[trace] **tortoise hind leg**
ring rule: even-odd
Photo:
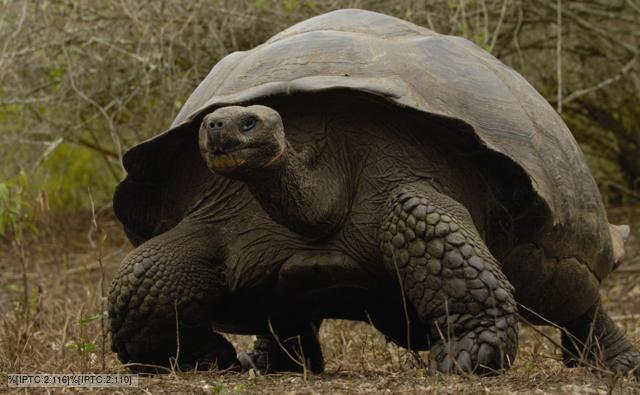
[[[626,374],[633,373],[638,381],[640,378],[640,351],[627,340],[623,332],[613,321],[603,308],[599,300],[583,315],[565,325],[567,332],[563,331],[562,335],[563,355],[564,363],[570,367],[581,365],[583,360],[599,361],[607,368],[613,372]]]
[[[321,321],[319,320],[296,330],[276,330],[278,338],[276,339],[273,334],[266,334],[258,335],[252,350],[240,354],[238,358],[244,370],[255,369],[263,373],[288,372],[303,372],[302,362],[304,359],[305,368],[314,373],[322,373],[324,369],[324,361],[318,337],[318,332]]]
[[[445,372],[459,372],[492,373],[509,367],[513,362],[517,348],[517,333],[516,310],[512,287],[500,270],[498,262],[491,254],[478,233],[467,210],[460,204],[448,197],[439,193],[427,184],[419,183],[398,188],[392,196],[380,228],[380,244],[387,270],[395,277],[400,277],[405,296],[415,309],[420,319],[429,329],[429,337],[432,345],[430,353],[430,368]]]
[[[601,361],[604,366],[614,372],[631,372],[635,366],[640,365],[640,353],[625,338],[623,333],[603,309],[598,294],[599,282],[586,265],[572,257],[555,258],[554,254],[533,243],[524,243],[514,248],[503,260],[503,270],[517,289],[516,296],[524,308],[520,309],[521,316],[536,325],[545,325],[551,322],[564,326],[569,333],[562,333],[563,357],[566,366],[578,366],[587,361]],[[638,368],[634,374],[639,377]]]

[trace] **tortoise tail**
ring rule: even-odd
[[[619,225],[609,224],[609,228],[611,236],[613,249],[613,266],[612,270],[616,270],[621,264],[625,256],[624,245],[630,234],[630,227],[627,225]]]

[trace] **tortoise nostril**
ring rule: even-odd
[[[207,123],[207,127],[210,129],[221,129],[224,125],[225,124],[221,121],[211,121]]]

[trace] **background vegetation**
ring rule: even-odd
[[[168,0],[146,1],[120,0],[0,0],[0,307],[0,384],[5,374],[19,372],[126,372],[109,349],[109,337],[105,330],[105,290],[119,263],[131,248],[110,211],[110,201],[115,185],[125,175],[119,159],[127,148],[167,128],[189,94],[220,58],[233,51],[249,49],[298,21],[336,8],[363,8],[394,15],[440,32],[469,38],[523,74],[561,114],[580,143],[609,207],[622,206],[608,212],[613,223],[640,221],[640,0],[393,0]],[[146,379],[137,392],[270,393],[378,393],[382,392],[479,393],[639,393],[640,384],[587,369],[566,369],[559,361],[558,332],[521,327],[521,346],[515,367],[505,375],[492,379],[440,376],[428,377],[411,355],[391,345],[367,325],[332,320],[322,327],[321,336],[327,361],[327,373],[317,378],[298,375],[258,376],[254,375],[178,374]],[[627,246],[629,260],[604,283],[603,298],[606,307],[636,345],[640,343],[640,240],[634,231]],[[250,338],[230,337],[239,351],[247,348]]]
[[[1,0],[0,5],[0,137],[0,180],[9,180],[24,171],[28,176],[27,190],[33,197],[39,193],[54,210],[88,207],[87,188],[100,206],[109,202],[114,185],[124,174],[119,159],[125,149],[167,128],[190,92],[220,58],[232,51],[250,49],[291,24],[335,8],[354,7],[375,10],[403,18],[440,32],[468,37],[520,72],[559,110],[581,144],[606,199],[614,204],[640,200],[640,4],[639,0],[434,0],[430,1],[322,0],[179,0],[144,2],[121,0]]]

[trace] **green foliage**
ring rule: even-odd
[[[283,6],[285,10],[285,11],[290,13],[295,11],[299,6],[300,5],[300,1],[298,0],[283,0]]]
[[[13,303],[13,309],[15,314],[26,314],[26,316],[32,316],[38,311],[41,294],[38,291],[34,290],[25,295],[21,295],[18,300]],[[15,283],[9,283],[8,290],[17,294],[24,294],[23,284]]]
[[[61,143],[42,164],[37,173],[42,181],[41,188],[48,194],[51,210],[60,211],[66,208],[90,208],[89,190],[97,206],[103,205],[110,201],[112,192],[115,187],[115,180],[106,167],[102,158],[90,149],[71,144]]]
[[[71,349],[75,350],[81,353],[81,354],[85,354],[94,351],[96,347],[95,344],[89,342],[77,341],[71,341],[66,344],[66,346]]]
[[[22,169],[17,176],[10,177],[0,183],[0,235],[21,239],[25,230],[36,234],[34,222],[37,213],[36,207],[57,212],[73,209],[89,209],[90,205],[89,192],[98,206],[106,204],[110,201],[116,181],[106,166],[104,160],[90,149],[73,144],[61,143],[46,155],[38,155],[42,159],[36,169],[28,173]],[[6,157],[15,159],[23,153],[14,150]]]
[[[273,0],[175,0],[168,2],[148,2],[141,8],[134,2],[77,0],[36,0],[10,1],[0,0],[0,82],[0,139],[0,181],[26,170],[30,177],[27,196],[46,191],[54,211],[89,207],[88,187],[99,207],[110,200],[115,182],[123,175],[117,161],[121,151],[166,129],[190,93],[219,59],[232,52],[250,49],[294,23],[337,8],[356,7],[396,16],[445,34],[458,34],[473,41],[525,76],[555,107],[559,90],[572,100],[564,102],[562,115],[583,147],[601,186],[614,180],[616,192],[609,197],[617,202],[640,195],[640,110],[640,64],[638,60],[640,9],[628,0],[591,2],[563,0],[561,63],[557,57],[557,2],[553,0],[512,1],[436,0],[427,2],[363,0],[353,1]],[[62,138],[64,142],[43,162],[48,144]],[[558,81],[557,64],[562,63],[562,81]]]
[[[489,37],[488,37],[483,33],[475,33],[470,39],[477,45],[481,47],[485,50],[489,52],[490,52],[491,48],[489,44]]]
[[[90,353],[96,350],[97,347],[95,343],[83,339],[82,330],[81,332],[81,338],[78,340],[73,340],[66,343],[66,347],[72,350],[78,351],[81,355],[86,356]],[[107,310],[101,313],[97,313],[91,316],[82,318],[78,322],[81,327],[85,327],[97,323],[103,324],[108,316]]]
[[[18,241],[22,240],[25,230],[36,234],[37,230],[32,222],[33,220],[34,210],[26,191],[28,184],[28,176],[23,172],[17,176],[0,183],[0,235],[13,238]]]
[[[80,325],[87,325],[97,321],[106,320],[108,316],[108,312],[103,310],[102,314],[98,313],[95,314],[91,316],[83,318],[79,321]]]

